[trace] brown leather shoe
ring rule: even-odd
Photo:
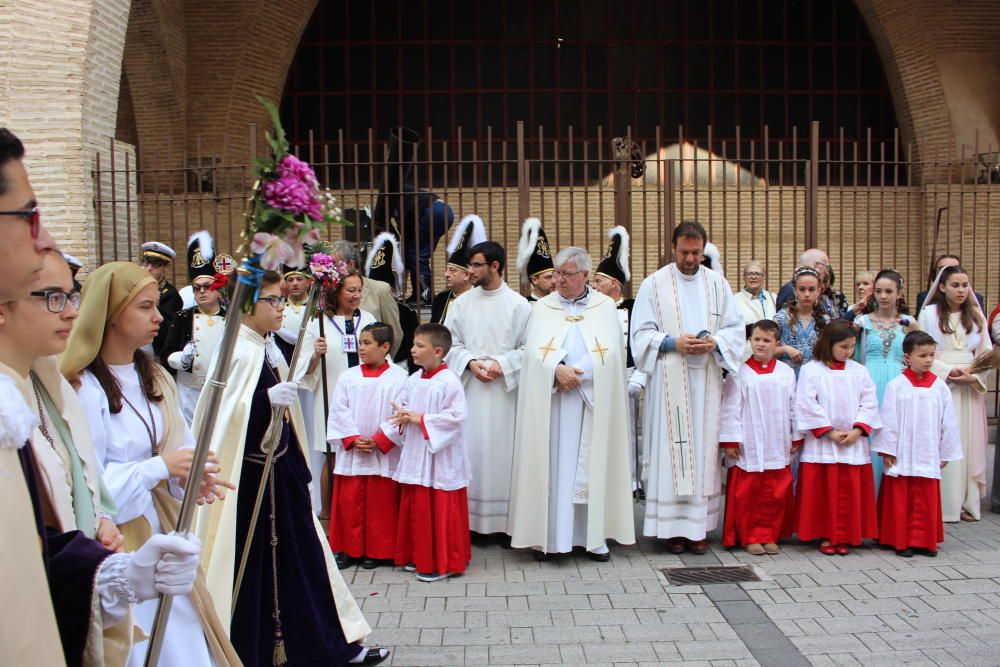
[[[665,546],[668,552],[675,554],[682,554],[685,550],[685,538],[681,537],[676,537],[672,538],[668,538],[665,542]]]
[[[686,540],[686,548],[689,553],[700,555],[706,553],[708,546],[707,539],[699,540],[698,541]]]

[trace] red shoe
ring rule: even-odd
[[[837,549],[831,544],[826,544],[819,547],[820,552],[825,555],[837,555]]]
[[[840,544],[835,547],[835,550],[838,555],[849,555],[850,551],[849,545],[845,544]]]

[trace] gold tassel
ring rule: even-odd
[[[287,663],[287,655],[285,649],[283,640],[280,638],[276,638],[274,650],[273,652],[272,663],[275,667],[281,667]]]

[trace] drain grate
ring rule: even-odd
[[[724,566],[706,566],[700,567],[666,568],[661,570],[667,578],[670,585],[698,585],[761,581],[751,566],[728,567]]]

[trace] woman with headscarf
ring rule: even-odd
[[[934,338],[938,344],[933,372],[946,381],[950,388],[963,447],[963,458],[944,468],[940,476],[943,522],[978,521],[981,516],[981,498],[985,493],[987,426],[986,405],[987,373],[971,374],[967,370],[975,358],[992,349],[985,318],[970,284],[968,272],[958,264],[942,268],[928,293],[919,317],[920,327]]]
[[[117,507],[116,519],[125,537],[125,550],[134,551],[155,534],[168,533],[175,528],[184,483],[191,470],[194,439],[180,411],[176,387],[168,373],[140,349],[153,341],[163,320],[157,307],[159,292],[156,280],[143,268],[128,262],[113,262],[98,268],[86,281],[78,319],[60,361],[60,371],[76,388],[86,411],[96,456],[104,469],[104,480]],[[189,597],[175,597],[165,634],[159,665],[239,665],[239,659],[217,617],[201,577]],[[215,477],[218,460],[210,455],[200,496],[209,503],[224,496],[224,488],[233,486]],[[148,635],[158,602],[152,600],[134,606],[136,621]],[[145,641],[134,645],[128,664],[141,666],[149,644]]]

